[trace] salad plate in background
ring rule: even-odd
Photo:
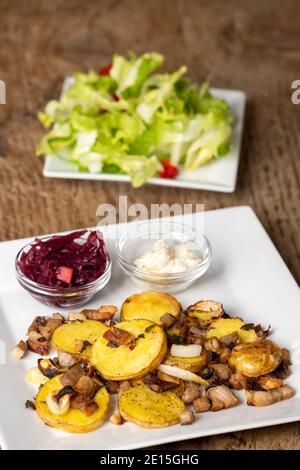
[[[235,189],[240,152],[246,97],[242,91],[210,88],[207,83],[197,85],[186,78],[186,67],[180,67],[177,71],[163,74],[154,72],[163,63],[163,57],[155,52],[138,57],[133,56],[128,60],[118,54],[113,57],[112,65],[105,67],[98,73],[94,71],[77,74],[65,80],[60,101],[50,101],[39,115],[39,119],[44,126],[50,129],[37,146],[37,155],[46,155],[43,175],[49,177],[85,179],[130,182],[136,188],[146,183],[167,186],[231,192]]]

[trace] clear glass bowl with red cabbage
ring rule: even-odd
[[[16,273],[19,283],[38,300],[51,306],[64,307],[75,307],[86,302],[106,285],[111,275],[111,260],[103,239],[102,233],[97,230],[82,230],[63,235],[55,235],[36,239],[21,249],[16,258]]]

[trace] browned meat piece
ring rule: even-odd
[[[213,352],[219,354],[220,354],[223,348],[223,346],[221,342],[219,341],[217,337],[213,337],[211,338],[206,340],[204,344],[205,349],[209,352]]]
[[[261,407],[264,406],[268,406],[279,401],[291,398],[294,394],[294,390],[288,385],[284,385],[276,389],[271,390],[267,391],[253,391],[247,390],[246,393],[247,401],[248,405]]]
[[[119,309],[115,306],[111,305],[103,305],[105,306],[101,306],[97,309],[86,309],[81,312],[81,313],[85,315],[87,319],[92,320],[104,321],[105,320],[111,320],[115,314],[118,310]]]
[[[236,390],[247,389],[247,378],[242,375],[243,374],[237,373],[232,373],[229,379],[229,385]]]
[[[71,354],[64,351],[58,350],[57,352],[59,365],[64,368],[68,368],[74,365],[77,361],[75,357]]]
[[[215,354],[217,354],[219,358],[219,362],[223,363],[227,362],[231,354],[231,352],[230,348],[224,345],[218,338],[214,337],[213,337],[209,339],[207,339],[204,343],[204,348],[209,352]],[[209,358],[209,362],[217,362],[214,360],[210,360]]]
[[[239,341],[239,336],[237,332],[234,332],[230,334],[222,337],[221,336],[220,340],[224,345],[232,349]]]
[[[283,385],[283,381],[282,379],[274,378],[266,376],[262,376],[258,378],[257,381],[261,388],[268,391],[269,390],[275,389],[280,387]]]
[[[126,331],[121,329],[114,326],[108,330],[104,333],[103,337],[113,344],[118,346],[123,345],[125,345],[129,347],[129,349],[133,349],[135,346],[135,340],[132,334]]]
[[[205,387],[201,386],[199,386],[199,396],[195,399],[193,401],[193,406],[196,413],[205,412],[211,409],[211,404],[207,396],[207,391]]]
[[[40,336],[39,339],[35,340],[29,338],[27,341],[27,346],[30,351],[43,356],[44,355],[48,355],[50,352],[50,344],[44,337]]]
[[[190,404],[196,399],[200,396],[200,394],[199,385],[195,383],[191,382],[186,384],[185,389],[182,396],[182,401],[186,404]]]
[[[194,415],[193,411],[187,408],[181,413],[180,417],[180,421],[181,425],[188,425],[193,423],[194,419]]]
[[[96,412],[98,408],[98,406],[95,401],[94,402],[92,398],[82,395],[78,394],[74,394],[71,398],[70,404],[71,408],[78,409],[83,412],[86,416],[89,416]]]
[[[189,333],[188,333],[186,337],[186,340],[187,344],[197,344],[202,346],[204,343],[204,338],[203,338],[199,336],[195,336]]]
[[[39,326],[45,326],[47,320],[45,316],[36,316],[29,327],[27,331],[27,336],[30,336],[30,333],[34,331],[34,332],[39,333]]]
[[[217,373],[218,379],[221,383],[222,382],[229,380],[231,374],[231,370],[228,364],[222,363],[218,364],[212,364],[210,365],[210,369],[211,369]]]
[[[82,375],[86,375],[83,367],[82,364],[78,363],[73,366],[64,374],[61,376],[60,381],[64,387],[68,385],[72,387],[74,387],[74,386]]]
[[[173,326],[177,321],[177,318],[171,314],[169,313],[165,313],[161,318],[160,316],[160,320],[164,327],[169,328]]]
[[[147,387],[156,392],[161,392],[174,389],[178,387],[178,384],[171,382],[161,380],[154,375],[149,374],[144,378],[144,382]]]
[[[41,355],[48,355],[50,351],[50,340],[52,335],[56,328],[62,325],[64,318],[59,314],[55,313],[50,317],[38,316],[34,319],[27,332],[28,339],[27,342],[28,349],[31,351]]]
[[[47,339],[45,340],[50,340],[51,337],[53,333],[57,328],[63,324],[63,320],[60,315],[60,317],[56,317],[52,316],[52,317],[47,318],[45,325],[42,325],[42,324],[38,326],[38,329],[42,336],[43,336]]]
[[[193,325],[193,326],[190,327],[186,337],[186,342],[189,344],[196,344],[203,345],[205,340],[205,330],[203,330],[198,327]]]
[[[211,407],[211,405],[207,397],[200,397],[194,400],[193,401],[193,405],[195,412],[195,413],[199,413],[209,411]]]
[[[53,314],[51,317],[37,316],[33,321],[28,330],[27,335],[32,338],[31,332],[35,332],[40,334],[42,336],[48,341],[51,337],[53,332],[64,322],[64,318],[59,314]]]
[[[219,385],[210,388],[207,393],[208,398],[211,402],[211,411],[218,411],[222,409],[230,408],[238,404],[239,400],[227,386],[223,385]]]
[[[267,376],[271,377],[276,378],[284,380],[290,375],[290,371],[288,366],[283,363],[283,360],[276,369]]]
[[[290,353],[288,349],[284,348],[282,350],[282,363],[284,366],[288,366],[291,365]]]
[[[18,359],[22,359],[24,356],[28,348],[27,345],[27,343],[22,340],[20,340],[18,344],[15,346],[11,352],[12,356],[13,356]]]
[[[115,381],[107,381],[105,384],[105,386],[110,394],[115,394],[117,393],[119,389],[120,383]]]
[[[86,319],[86,315],[84,313],[80,312],[72,311],[73,312],[69,312],[68,316],[68,320],[71,321],[85,321]]]
[[[185,316],[182,321],[182,322],[180,326],[180,335],[184,340],[188,334],[191,327],[197,327],[199,326],[199,322],[197,318]]]
[[[262,326],[259,324],[254,326],[254,329],[257,335],[257,337],[262,339],[267,337],[270,333],[271,329],[271,325],[270,324],[267,330],[263,330]]]
[[[189,330],[189,334],[191,334],[191,335],[203,338],[205,337],[206,331],[196,326],[192,325]]]
[[[74,386],[74,390],[81,394],[83,394],[92,398],[94,397],[97,392],[100,388],[100,386],[90,377],[83,375],[78,379],[78,380]]]

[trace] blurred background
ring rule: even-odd
[[[300,78],[300,28],[299,24],[300,4],[298,0],[244,0],[142,0],[68,0],[34,1],[0,0],[0,79],[5,81],[7,89],[6,105],[0,105],[0,241],[4,240],[94,225],[98,222],[95,214],[98,204],[105,202],[117,205],[119,195],[128,195],[129,203],[142,202],[147,205],[160,202],[204,203],[206,210],[237,205],[249,205],[255,210],[296,279],[300,279],[300,245],[299,226],[300,166],[299,159],[300,137],[300,106],[291,103],[292,81]],[[165,69],[175,69],[184,64],[188,66],[188,74],[195,82],[210,78],[211,86],[244,90],[247,94],[247,110],[240,166],[236,191],[232,195],[203,191],[154,187],[147,185],[137,190],[126,184],[106,182],[46,179],[42,175],[43,161],[35,156],[34,147],[44,132],[35,115],[48,101],[59,96],[64,78],[75,71],[85,71],[90,68],[99,69],[110,62],[113,52],[126,54],[130,49],[136,52],[157,51],[165,55]],[[260,430],[197,441],[196,447],[240,448],[265,445],[278,447],[284,438],[278,427],[268,431],[268,437]],[[292,445],[296,435],[296,423],[284,427],[290,430],[288,445]]]

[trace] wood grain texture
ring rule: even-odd
[[[116,205],[119,195],[128,195],[130,202],[142,202],[149,206],[156,202],[204,203],[206,210],[244,204],[250,205],[255,210],[296,279],[300,280],[300,213],[299,209],[300,181],[299,151],[300,147],[300,106],[291,104],[291,81],[300,78],[300,3],[296,0],[250,0],[241,2],[237,0],[166,0],[88,1],[72,0],[32,1],[0,0],[0,78],[7,84],[7,104],[0,107],[0,240],[4,240],[93,225],[97,222],[95,210],[102,201]],[[161,51],[166,57],[168,70],[184,63],[188,66],[190,76],[195,80],[203,80],[210,75],[212,86],[242,89],[248,94],[248,101],[241,162],[237,188],[234,194],[221,194],[209,192],[161,188],[146,186],[136,191],[126,184],[46,179],[42,177],[42,161],[35,157],[33,148],[43,133],[35,116],[48,100],[58,96],[64,77],[74,71],[100,67],[110,61],[112,53],[134,50],[140,53],[150,49]],[[175,449],[300,449],[300,427],[298,423],[187,441],[166,446]]]

